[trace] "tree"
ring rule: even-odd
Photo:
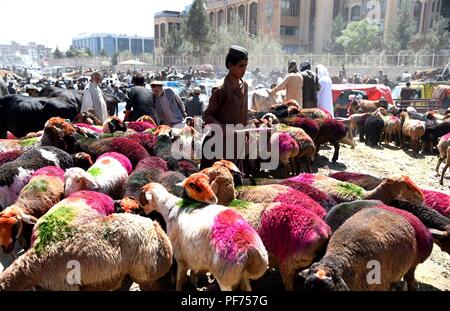
[[[85,51],[86,56],[90,57],[94,56],[93,55],[92,51],[88,48],[86,48]]]
[[[59,59],[64,57],[64,55],[59,49],[57,45],[53,54],[54,58],[55,58]]]
[[[102,49],[100,53],[100,56],[107,56],[107,54],[105,50],[106,49]]]
[[[174,28],[169,34],[166,40],[162,45],[164,51],[164,55],[168,56],[171,55],[180,55],[183,51],[183,38],[181,30]]]
[[[183,33],[183,37],[192,45],[193,50],[193,54],[197,56],[203,56],[207,53],[209,44],[208,36],[209,30],[209,23],[206,11],[204,7],[204,0],[194,0],[187,16],[184,18],[182,28]]]
[[[340,53],[344,52],[344,48],[342,44],[336,42],[336,39],[341,36],[347,25],[347,24],[342,14],[338,14],[334,20],[333,22],[331,34],[325,47],[325,52],[332,53]]]
[[[450,20],[443,17],[439,16],[438,20],[433,26],[427,33],[425,37],[425,45],[427,50],[432,50],[434,51],[442,49],[448,49],[449,44],[450,40],[450,33],[448,29],[450,22]]]
[[[336,39],[336,42],[344,47],[345,52],[351,54],[363,54],[380,48],[381,44],[380,31],[378,26],[369,22],[368,20],[364,19],[364,20],[353,22],[349,24],[347,28],[343,31],[341,36]]]
[[[118,65],[118,55],[120,55],[116,52],[115,52],[112,57],[112,61],[111,61],[113,66]]]
[[[401,50],[407,50],[414,33],[414,24],[410,2],[411,1],[403,1],[400,14],[397,17],[396,22],[394,26],[390,32],[386,45],[389,51],[397,52]]]

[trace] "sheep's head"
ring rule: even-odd
[[[211,204],[217,204],[218,199],[215,194],[210,185],[210,181],[207,175],[200,173],[195,173],[190,176],[178,185],[183,187],[188,197],[196,201]]]
[[[87,112],[81,112],[81,113],[77,115],[73,121],[73,123],[83,123],[93,125],[102,125],[102,124],[101,120],[91,113]]]
[[[119,200],[115,201],[115,209],[116,213],[127,213],[140,214],[141,211],[139,201],[136,199],[132,197],[126,197],[121,200]]]
[[[315,263],[308,269],[301,272],[296,276],[296,280],[299,284],[301,288],[306,290],[323,291],[348,291],[349,289],[345,282],[339,274],[331,270],[330,268],[319,263]]]
[[[299,109],[301,109],[301,108],[298,102],[294,99],[289,99],[291,100],[287,100],[285,103],[286,106],[289,107],[295,107]]]
[[[64,176],[65,180],[65,195],[66,197],[71,194],[78,191],[85,190],[98,191],[99,188],[95,180],[92,175],[80,168],[75,167],[67,169]]]
[[[228,169],[231,173],[235,173],[237,174],[244,175],[234,163],[230,161],[226,160],[222,160],[215,162],[213,165],[213,167],[224,167]]]
[[[10,253],[14,248],[15,243],[18,238],[21,237],[23,231],[26,226],[31,226],[30,230],[38,220],[34,217],[26,214],[24,214],[22,210],[14,206],[11,206],[0,213],[0,245],[5,253]]]
[[[423,193],[419,187],[407,176],[402,176],[400,177],[394,177],[383,179],[382,183],[383,187],[387,187],[388,191],[392,198],[396,199],[400,199],[411,203],[419,205],[423,204],[425,198]]]
[[[108,118],[107,118],[103,125],[103,133],[113,133],[117,131],[127,132],[127,128],[123,121],[116,116],[112,116]]]
[[[66,136],[75,134],[76,130],[75,129],[70,123],[63,119],[59,117],[51,117],[46,123],[44,127],[44,135],[47,134],[52,134],[56,136],[57,137],[62,138]]]
[[[446,231],[441,231],[433,229],[429,229],[433,237],[434,241],[441,249],[441,250],[446,252],[450,255],[450,225],[448,225]]]
[[[155,121],[151,117],[147,115],[145,115],[141,116],[141,117],[137,119],[137,122],[147,122],[152,124],[156,127],[157,125]]]
[[[74,166],[77,167],[87,170],[89,168],[93,165],[93,162],[91,157],[89,154],[82,152],[78,153],[77,153],[73,156],[74,160]]]
[[[143,209],[145,214],[150,214],[150,213],[158,208],[158,205],[157,198],[164,195],[168,194],[168,192],[166,188],[160,184],[158,183],[150,183],[142,187],[140,195],[140,200],[139,202]]]

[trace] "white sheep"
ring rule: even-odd
[[[146,218],[130,214],[114,214],[78,227],[72,234],[65,239],[54,243],[39,253],[35,248],[29,249],[24,255],[20,257],[0,275],[0,290],[24,290],[37,286],[50,290],[113,290],[119,288],[126,277],[130,276],[131,280],[139,284],[141,289],[151,289],[154,281],[162,277],[170,270],[173,254],[170,241],[158,223]],[[79,271],[79,276],[74,272]]]
[[[122,199],[123,186],[128,176],[132,171],[132,166],[130,160],[124,155],[114,152],[110,152],[104,154],[98,158],[96,162],[86,171],[80,168],[71,168],[66,170],[65,177],[65,195],[67,196],[72,193],[82,190],[89,190],[101,192],[110,196],[116,199]]]
[[[190,268],[194,273],[206,270],[213,274],[222,290],[231,290],[240,283],[243,290],[251,290],[250,279],[256,279],[260,277],[266,272],[268,265],[268,254],[260,238],[256,232],[241,216],[231,209],[220,205],[210,205],[202,207],[200,203],[190,203],[171,194],[161,185],[157,183],[150,183],[143,187],[141,194],[141,204],[146,212],[155,210],[162,214],[167,225],[167,232],[172,243],[174,254],[177,264],[177,276],[176,289],[180,291],[187,278],[187,272]]]

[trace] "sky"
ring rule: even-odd
[[[62,0],[58,1],[52,0],[0,0],[0,6],[2,26],[0,33],[0,44],[10,44],[12,40],[22,44],[33,42],[44,45],[53,49],[57,46],[64,51],[70,47],[72,38],[82,33],[110,33],[147,36],[153,37],[154,29],[154,13],[164,10],[171,10],[182,11],[186,5],[192,4],[192,0],[127,0],[123,1],[111,0],[78,0],[68,1]]]

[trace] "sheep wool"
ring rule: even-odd
[[[1,152],[0,155],[0,166],[1,166],[6,163],[13,161],[22,155],[23,151],[19,150],[13,150],[15,151]]]
[[[108,196],[101,193],[89,191],[80,191],[70,195],[70,196],[53,206],[47,213],[38,220],[33,230],[31,242],[37,253],[41,252],[54,243],[61,241],[72,235],[80,225],[86,224],[95,219],[112,214],[114,211],[114,201]]]
[[[149,122],[142,121],[142,122],[133,121],[126,123],[126,124],[128,128],[136,132],[144,132],[145,130],[152,129],[156,129],[156,126],[153,124]]]
[[[445,216],[450,218],[450,195],[441,192],[424,189],[422,189],[423,195],[424,193],[425,200],[424,202],[427,207],[435,210],[441,214]],[[450,134],[449,137],[450,139]]]

